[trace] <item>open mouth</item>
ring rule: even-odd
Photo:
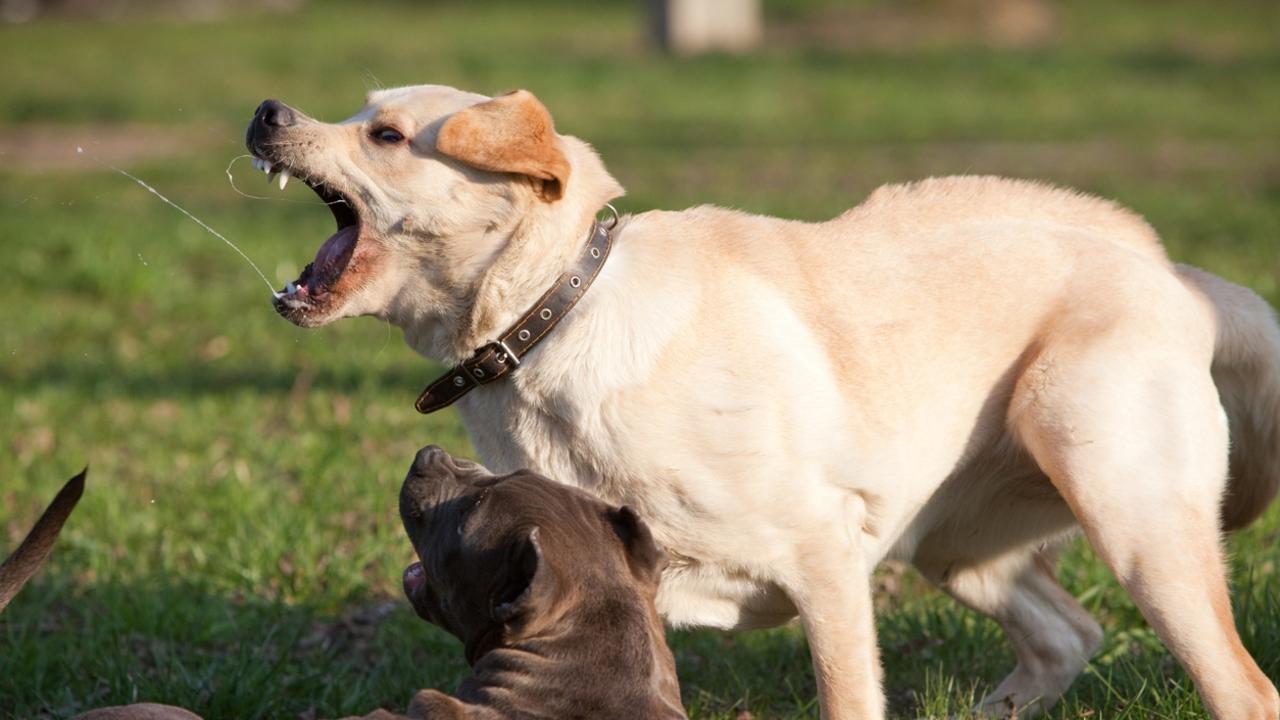
[[[402,576],[403,588],[406,597],[415,611],[421,618],[429,622],[438,623],[437,619],[432,616],[432,603],[428,601],[425,572],[420,562],[415,562],[405,568]]]
[[[421,591],[421,589],[425,584],[425,574],[422,566],[420,562],[414,562],[405,569],[403,573],[403,582],[405,594],[411,598]]]
[[[300,322],[308,315],[333,301],[333,291],[350,264],[358,242],[360,233],[359,216],[354,202],[342,192],[319,180],[277,161],[255,156],[252,161],[255,168],[267,174],[269,181],[277,183],[281,190],[285,189],[290,178],[295,178],[310,187],[331,211],[337,226],[336,232],[323,242],[312,261],[306,265],[299,277],[274,294],[273,304],[277,311],[288,319]]]

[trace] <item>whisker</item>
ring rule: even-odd
[[[300,204],[314,204],[314,201],[306,201],[280,197],[254,195],[240,189],[235,182],[232,171],[233,166],[238,160],[246,158],[252,159],[253,156],[246,154],[242,154],[232,158],[228,165],[224,171],[233,190],[241,196],[252,199],[276,201]],[[339,199],[334,201],[320,203],[326,206],[337,204],[347,204],[345,200]]]
[[[110,169],[130,179],[164,202],[182,213],[208,232],[222,241],[240,255],[264,281],[272,295],[276,297],[276,292],[270,281],[249,256],[227,238],[200,219],[162,194],[155,188],[139,178],[122,169],[101,160],[92,154],[85,151],[83,147],[77,146],[76,150],[77,154],[84,155],[100,165]]]

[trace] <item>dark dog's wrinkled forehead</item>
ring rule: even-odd
[[[525,532],[534,527],[542,527],[553,535],[570,535],[582,540],[599,534],[602,526],[600,519],[609,509],[608,505],[584,492],[549,480],[527,470],[500,476],[491,473],[479,464],[452,456],[441,448],[429,446],[419,451],[401,489],[400,510],[407,531],[417,544],[425,544],[427,536],[447,531],[473,545],[493,544],[513,532]],[[469,522],[483,503],[484,522]],[[431,543],[434,549],[441,549],[439,541]]]
[[[542,623],[556,623],[572,605],[573,587],[590,586],[595,593],[618,593],[621,598],[639,592],[653,597],[666,559],[646,525],[631,508],[610,505],[580,489],[558,483],[527,470],[497,477],[476,463],[457,459],[435,446],[420,450],[401,488],[400,517],[421,561],[407,568],[404,577],[405,592],[418,614],[462,639],[471,662],[498,636],[512,638]]]
[[[581,576],[605,569],[616,561],[625,562],[639,579],[656,584],[657,574],[667,561],[647,527],[631,508],[613,506],[578,488],[564,485],[525,469],[498,477],[477,463],[455,458],[436,446],[420,449],[403,484],[400,497],[401,517],[406,531],[425,565],[463,556],[485,563],[489,553],[520,543],[533,531],[539,532],[541,551],[550,552],[549,562]]]
[[[423,448],[418,452],[402,486],[400,500],[402,517],[415,517],[458,498],[473,494],[483,487],[496,481],[495,476],[482,466],[468,460],[455,458],[441,448],[433,445]]]
[[[497,649],[556,637],[555,655],[571,650],[561,639],[580,637],[586,624],[600,633],[601,622],[613,629],[604,634],[621,633],[645,655],[653,638],[651,625],[661,629],[652,607],[666,558],[645,524],[629,506],[613,506],[580,489],[564,485],[527,470],[497,477],[475,463],[455,459],[436,446],[420,450],[401,488],[400,505],[402,521],[420,559],[404,569],[403,592],[418,615],[460,639],[469,665]],[[539,652],[524,644],[520,653]],[[666,666],[674,673],[668,653]]]

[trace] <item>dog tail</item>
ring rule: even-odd
[[[17,549],[0,566],[0,612],[4,609],[42,564],[49,554],[62,526],[82,495],[87,467],[64,485]]]
[[[1264,512],[1280,488],[1280,332],[1274,312],[1268,303],[1251,291],[1207,272],[1186,265],[1177,265],[1180,276],[1211,301],[1217,316],[1217,336],[1212,365],[1212,374],[1230,426],[1229,484],[1222,511],[1223,528],[1229,531],[1244,528]]]

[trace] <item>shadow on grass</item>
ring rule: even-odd
[[[367,713],[377,707],[403,711],[414,691],[427,686],[449,691],[469,672],[456,639],[420,620],[401,598],[355,599],[336,617],[313,608],[214,590],[199,583],[153,578],[131,583],[106,582],[83,585],[64,579],[44,580],[25,589],[0,619],[0,718],[65,718],[93,707],[143,701],[162,702],[188,708],[209,719],[325,717]],[[815,688],[806,644],[798,628],[782,629],[731,634],[712,631],[670,632],[688,708],[698,717],[734,717],[743,709],[764,717],[816,717]]]
[[[165,702],[190,708],[208,718],[305,718],[363,714],[379,706],[402,711],[414,691],[425,686],[450,691],[468,673],[458,641],[418,619],[401,598],[352,598],[338,616],[311,607],[211,589],[199,583],[152,578],[130,584],[109,582],[79,585],[69,580],[51,579],[27,588],[0,619],[0,718],[63,718],[91,707],[141,701]],[[925,603],[880,619],[880,635],[890,708],[894,717],[911,717],[938,707],[958,716],[1012,667],[1012,658],[993,623],[946,604]],[[756,717],[817,717],[816,692],[807,646],[799,628],[730,633],[703,630],[670,632],[685,702],[693,718],[735,718],[744,710]],[[1156,642],[1127,636],[1148,634],[1143,628],[1109,634],[1107,646],[1051,716],[1065,719],[1101,712],[1107,717],[1140,718],[1158,710],[1168,717],[1197,717],[1202,711],[1187,677]],[[1245,641],[1273,680],[1280,658],[1276,637],[1280,595],[1267,591],[1236,604]]]
[[[28,586],[0,619],[0,718],[66,717],[91,707],[142,701],[164,702],[189,708],[209,718],[328,716],[367,712],[380,705],[403,710],[414,690],[423,687],[453,687],[467,670],[457,641],[418,619],[400,598],[358,603],[337,618],[308,607],[213,591],[196,583],[154,579],[131,584],[106,583],[78,586],[64,580]]]

